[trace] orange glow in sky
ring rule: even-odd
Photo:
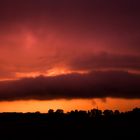
[[[78,71],[70,70],[66,68],[62,68],[56,67],[58,68],[53,68],[45,72],[33,72],[21,73],[17,72],[16,75],[17,78],[23,78],[27,77],[25,78],[30,77],[37,77],[41,75],[44,76],[56,76],[61,75],[65,74],[63,75],[74,73],[83,74],[88,73],[88,71],[80,70]]]
[[[140,107],[140,100],[138,99],[129,100],[127,99],[119,99],[107,98],[105,99],[82,99],[64,100],[60,100],[42,101],[31,100],[29,101],[22,101],[4,102],[0,102],[0,112],[34,112],[39,111],[45,113],[50,109],[55,109],[53,110],[59,109],[63,109],[65,112],[77,109],[78,110],[89,110],[95,108],[102,109],[100,110],[110,109],[114,110],[118,109],[121,111],[127,111],[132,109],[136,107]],[[127,103],[127,107],[126,105]]]

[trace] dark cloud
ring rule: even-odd
[[[10,81],[0,82],[0,101],[21,100],[35,99],[40,100],[62,99],[87,98],[103,98],[107,97],[134,98],[140,98],[140,75],[133,74],[127,73],[129,72],[115,71],[109,71],[105,72],[94,72],[86,74],[75,74],[63,75],[52,77],[42,77],[42,76],[35,78],[31,78],[23,79],[15,81]]]
[[[69,65],[74,69],[84,70],[88,70],[103,69],[121,69],[136,70],[140,70],[140,57],[139,55],[135,55],[113,54],[105,52],[100,52],[102,53],[94,54],[94,53],[92,54],[90,53],[84,56],[78,58],[71,61]]]

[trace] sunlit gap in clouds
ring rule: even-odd
[[[44,72],[31,72],[23,73],[17,72],[16,75],[17,78],[26,78],[33,77],[34,78],[40,76],[54,76],[63,75],[75,73],[80,74],[85,74],[89,72],[90,71],[78,70],[70,70],[66,68],[60,67],[61,68],[57,67],[55,68],[53,68]]]
[[[96,72],[101,71],[99,72],[115,71],[116,69],[98,69],[92,70],[94,71],[88,70],[73,70],[68,68],[62,67],[54,67],[54,68],[41,72],[42,71],[26,72],[17,72],[15,73],[15,77],[13,78],[0,78],[0,81],[4,81],[17,80],[23,78],[35,78],[40,76],[49,77],[53,77],[61,75],[66,75],[71,74],[75,73],[73,74],[87,74],[91,72],[96,74]],[[138,70],[131,70],[123,69],[124,72],[128,72],[134,74],[140,74],[140,71]],[[121,69],[117,69],[117,70],[117,71],[121,71],[123,70]]]

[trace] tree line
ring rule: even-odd
[[[119,110],[111,111],[113,110],[104,110],[104,111],[97,109],[92,109],[87,111],[81,110],[73,110],[69,112],[63,113],[65,112],[61,109],[57,109],[55,112],[52,108],[46,113],[41,113],[38,111],[33,113],[29,112],[25,113],[10,112],[6,112],[0,113],[0,134],[5,135],[3,136],[8,136],[15,135],[13,136],[22,135],[23,131],[25,136],[35,137],[36,138],[41,136],[46,138],[50,137],[53,138],[62,137],[65,135],[70,136],[66,139],[71,138],[72,140],[74,136],[76,138],[91,137],[93,134],[94,138],[96,137],[102,137],[107,138],[113,136],[117,137],[122,136],[120,137],[124,136],[124,138],[132,136],[132,138],[139,136],[140,131],[139,126],[140,128],[140,108],[134,108],[133,110],[124,112],[120,112]]]

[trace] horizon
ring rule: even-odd
[[[51,111],[51,113],[55,113],[60,112],[64,114],[66,114],[74,112],[82,112],[80,111],[85,112],[87,113],[92,111],[93,110],[97,110],[102,112],[102,115],[104,111],[112,111],[113,113],[117,111],[117,112],[122,113],[128,113],[138,109],[139,111],[140,108],[136,107],[133,108],[129,110],[122,111],[117,109],[113,110],[109,109],[105,108],[107,109],[102,110],[97,107],[98,108],[93,108],[88,110],[74,109],[76,110],[64,111],[64,110],[59,108],[55,110],[54,109],[50,109],[46,112],[35,111],[33,112],[0,112],[0,114],[6,113],[7,114],[15,113],[20,114],[20,113],[25,114],[31,113],[32,114],[49,114],[50,112],[48,111]]]

